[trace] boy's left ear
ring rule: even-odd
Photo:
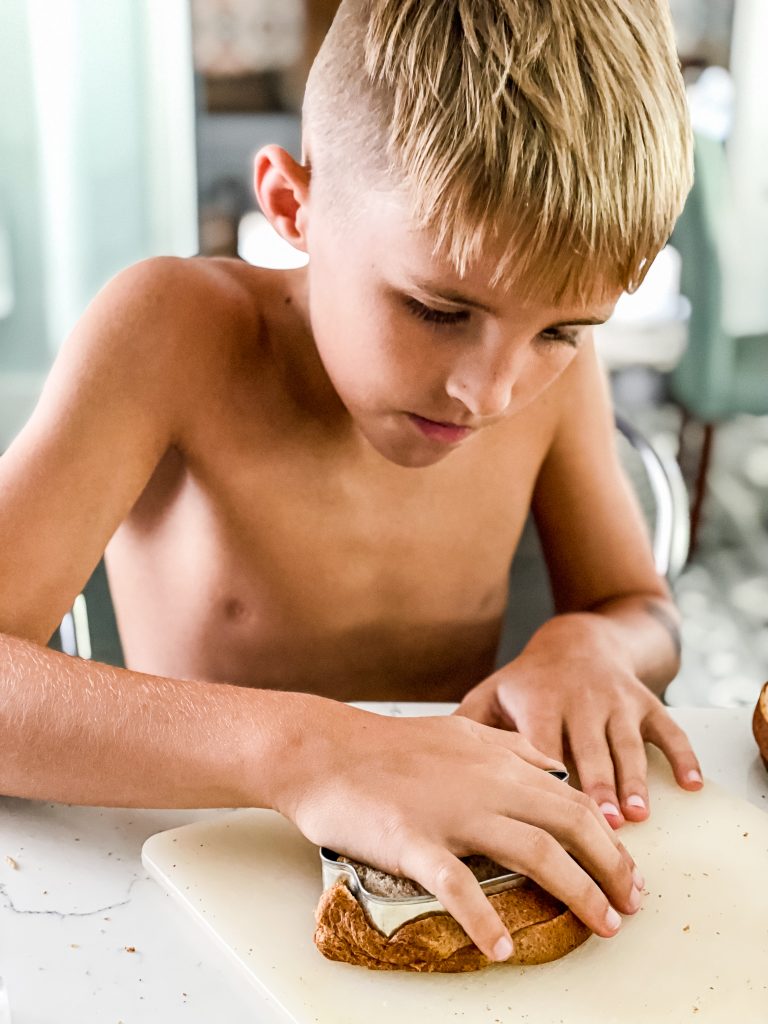
[[[276,145],[269,145],[259,150],[254,159],[254,191],[264,214],[278,233],[295,248],[307,253],[307,222],[310,178],[311,174],[309,167],[298,163],[283,149]]]

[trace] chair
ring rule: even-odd
[[[654,447],[646,437],[618,413],[615,418],[618,435],[619,452],[623,467],[633,485],[648,525],[657,573],[672,583],[677,579],[688,558],[690,538],[688,500],[685,484],[678,463],[658,447]]]
[[[92,656],[92,649],[86,598],[82,592],[76,597],[72,607],[65,615],[59,629],[60,646],[64,653],[90,660]]]
[[[719,141],[696,135],[694,145],[695,177],[694,185],[670,241],[682,257],[681,290],[691,303],[688,344],[683,356],[669,378],[670,395],[682,410],[678,459],[682,467],[686,465],[688,428],[696,421],[703,429],[703,439],[693,473],[693,496],[691,508],[691,552],[695,547],[706,490],[715,430],[718,422],[739,413],[768,415],[768,334],[737,336],[727,334],[722,321],[723,300],[721,256],[723,235],[722,217],[727,191],[725,150]]]
[[[623,467],[635,489],[649,529],[657,572],[673,583],[686,562],[688,551],[688,504],[685,486],[676,461],[656,449],[639,431],[621,416],[616,416],[617,442]],[[65,653],[83,658],[90,658],[92,648],[86,596],[80,593],[63,620],[59,632],[60,647]],[[100,586],[99,601],[110,601],[101,564],[88,585],[95,583]],[[550,591],[541,559],[536,568],[536,586],[545,596]],[[521,617],[523,626],[527,623],[531,608],[537,605],[527,601],[525,612]],[[552,611],[538,609],[542,622]],[[110,609],[109,628],[115,629],[114,620]],[[522,543],[527,546],[531,543],[526,533]]]

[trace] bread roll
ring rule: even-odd
[[[753,731],[764,765],[768,771],[768,682],[763,687],[754,711],[753,722]]]
[[[463,972],[476,970],[491,964],[454,918],[445,912],[427,914],[402,925],[388,938],[371,924],[361,904],[349,889],[344,875],[322,894],[315,913],[316,927],[313,941],[326,958],[379,970],[401,970],[435,972]],[[544,963],[562,957],[585,941],[592,932],[568,908],[528,878],[523,884],[488,897],[512,936],[515,948],[512,958],[504,963],[523,965]],[[396,897],[423,895],[428,891],[414,881],[390,875],[354,861],[347,861],[355,866],[362,883],[368,891],[378,895]],[[477,854],[463,859],[480,881],[510,871]]]

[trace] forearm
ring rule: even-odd
[[[0,633],[0,790],[4,795],[100,806],[183,808],[196,807],[277,806],[290,774],[295,771],[306,729],[332,701],[309,694],[256,690],[221,684],[167,679],[73,658]]]
[[[678,612],[673,603],[657,594],[639,594],[609,600],[585,612],[569,613],[555,616],[541,627],[531,640],[529,647],[538,648],[555,640],[575,653],[599,650],[603,644],[609,646],[613,658],[618,653],[635,675],[645,683],[651,691],[660,696],[678,671],[680,663],[680,621]]]

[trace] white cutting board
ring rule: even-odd
[[[251,981],[297,1024],[389,1024],[393,1021],[424,1024],[509,1024],[648,1024],[652,1021],[768,1024],[768,815],[709,781],[700,793],[687,793],[678,788],[661,753],[649,746],[649,782],[653,813],[645,824],[624,826],[621,834],[646,878],[646,895],[638,914],[624,918],[620,933],[610,940],[592,936],[574,952],[554,963],[524,968],[499,964],[474,973],[448,975],[374,971],[326,960],[313,944],[314,911],[321,889],[319,851],[286,819],[270,810],[248,809],[151,836],[143,847],[143,864],[235,960]]]

